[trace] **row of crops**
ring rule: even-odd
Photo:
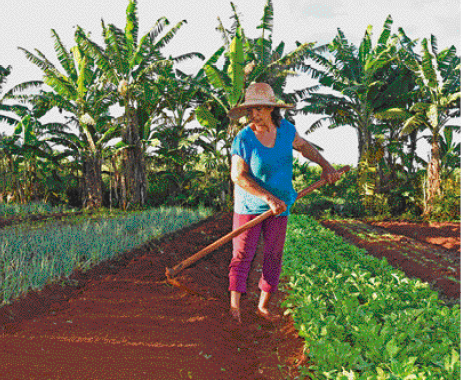
[[[56,213],[71,212],[76,210],[71,209],[66,206],[62,205],[53,206],[41,201],[37,202],[33,202],[26,204],[0,203],[0,218],[19,217],[26,217],[32,215],[39,215]]]
[[[39,289],[45,285],[62,277],[67,277],[76,269],[85,270],[102,261],[108,260],[152,239],[185,227],[210,215],[210,209],[201,208],[193,210],[177,207],[163,207],[137,213],[121,214],[114,218],[86,219],[69,223],[58,222],[48,223],[35,227],[26,224],[0,230],[0,306],[12,299],[30,290]]]
[[[293,316],[299,335],[304,338],[306,351],[313,365],[302,369],[303,373],[313,379],[358,380],[414,379],[421,380],[447,380],[460,378],[460,306],[446,307],[428,284],[418,279],[409,279],[404,273],[391,267],[385,259],[379,260],[369,255],[363,250],[345,243],[342,239],[304,215],[292,215],[285,250],[284,275],[288,280],[288,297],[284,305]]]

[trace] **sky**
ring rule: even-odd
[[[319,45],[330,42],[341,28],[348,40],[358,46],[368,25],[372,25],[375,39],[379,35],[387,16],[391,14],[393,21],[392,31],[396,33],[401,26],[411,39],[430,38],[431,34],[437,37],[439,50],[455,44],[459,55],[461,50],[461,6],[459,0],[274,0],[274,28],[272,37],[275,45],[282,41],[286,43],[285,52],[293,51],[297,42],[315,42]],[[68,49],[74,45],[74,34],[76,24],[91,34],[92,39],[102,44],[101,31],[101,18],[107,24],[112,23],[123,29],[125,25],[125,11],[129,0],[0,0],[0,65],[5,66],[11,65],[13,70],[3,91],[23,82],[41,79],[42,71],[28,60],[18,46],[31,51],[38,49],[53,62],[57,63],[50,30],[54,28]],[[207,58],[222,45],[221,35],[216,29],[219,17],[228,29],[231,25],[232,9],[228,0],[138,0],[139,36],[146,34],[159,18],[166,17],[170,22],[170,27],[183,20],[188,20],[163,52],[174,55],[194,51],[201,53]],[[356,165],[358,157],[356,132],[349,126],[329,130],[326,126],[308,135],[303,134],[320,116],[298,115],[295,119],[298,132],[302,136],[324,149],[322,154],[330,163]],[[253,38],[260,36],[260,30],[255,29],[260,23],[266,0],[233,0],[240,15],[246,35]],[[311,83],[309,78],[291,78],[288,84],[288,90],[304,88]],[[196,60],[184,66],[184,72],[195,73],[201,65],[201,61]],[[424,158],[428,157],[428,146],[421,145],[419,154]],[[11,133],[11,127],[0,124],[0,132]]]

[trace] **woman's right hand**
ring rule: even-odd
[[[287,210],[287,206],[286,205],[283,201],[272,195],[271,195],[267,197],[266,201],[275,216],[282,213]]]

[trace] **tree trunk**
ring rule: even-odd
[[[436,196],[440,194],[440,158],[439,137],[437,133],[434,133],[432,138],[431,157],[427,170],[427,181],[426,200],[426,204],[424,212],[425,215],[430,215],[433,210]]]
[[[377,173],[376,172],[376,162],[373,149],[372,134],[370,130],[371,121],[369,115],[367,103],[363,102],[361,106],[361,113],[358,127],[357,128],[359,135],[359,146],[358,183],[363,203],[368,212],[373,213],[374,208],[376,184]]]
[[[416,159],[417,137],[418,131],[416,128],[414,131],[410,133],[409,138],[409,155],[410,159],[409,164],[409,174],[411,175],[415,173],[416,171]]]
[[[123,195],[122,202],[122,207],[125,209],[139,208],[145,204],[146,184],[146,180],[144,164],[144,160],[142,146],[139,134],[136,115],[133,109],[126,107],[127,116],[126,129],[123,138],[124,142],[129,146],[125,149],[124,176],[124,183],[125,191],[122,190]]]
[[[85,187],[86,208],[90,209],[99,208],[102,206],[102,163],[101,156],[100,152],[87,152],[84,156],[84,165]]]

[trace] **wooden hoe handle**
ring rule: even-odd
[[[167,278],[173,277],[184,269],[188,267],[208,254],[223,245],[250,228],[258,224],[269,217],[273,215],[272,210],[268,210],[254,219],[248,222],[224,236],[180,263],[172,268],[166,268],[166,274]],[[323,186],[327,183],[325,179],[321,179],[298,193],[297,200],[303,197],[317,189]],[[350,166],[344,166],[337,172],[343,174],[350,170]]]

